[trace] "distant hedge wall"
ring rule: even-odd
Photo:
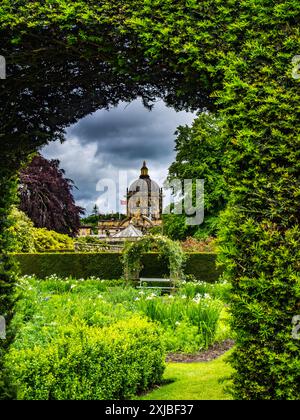
[[[72,276],[76,278],[84,278],[92,276],[96,276],[102,279],[117,279],[123,276],[123,269],[121,259],[121,254],[105,252],[106,253],[51,253],[29,254],[14,254],[17,261],[20,265],[20,270],[23,275],[36,275],[42,279],[52,274],[56,274],[63,277]],[[209,282],[213,282],[217,281],[221,272],[216,269],[216,254],[208,253],[191,253],[186,264],[185,271],[186,274],[193,274],[197,279]],[[157,253],[144,254],[143,261],[144,268],[141,274],[142,277],[160,277],[168,275],[168,262],[163,259],[159,259]]]

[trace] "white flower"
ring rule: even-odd
[[[141,295],[144,295],[145,294],[144,291],[140,290],[142,291],[139,291],[140,296]]]
[[[100,293],[98,296],[98,299],[103,299],[103,297]]]
[[[70,288],[71,290],[75,288],[76,287],[78,286],[76,284],[72,284]]]
[[[194,297],[193,301],[198,304],[199,303],[201,299],[201,295],[199,293]]]
[[[211,296],[207,293],[205,293],[204,296],[205,299],[211,299]]]
[[[188,297],[185,295],[181,295],[182,300],[183,299],[186,299]]]
[[[140,300],[137,296],[134,300],[135,301],[139,301]]]
[[[180,326],[178,325],[182,324],[178,321],[176,321],[175,324],[176,326]]]
[[[169,300],[170,299],[173,299],[175,297],[172,295],[168,295]]]

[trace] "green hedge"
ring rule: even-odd
[[[52,274],[56,274],[62,277],[72,276],[76,278],[85,278],[95,276],[104,279],[117,279],[123,276],[123,269],[121,259],[121,254],[105,252],[106,253],[52,253],[30,254],[15,254],[16,259],[20,266],[21,271],[23,275],[35,275],[41,278],[44,278]],[[210,282],[217,281],[221,273],[216,267],[216,254],[208,253],[191,253],[189,256],[185,269],[185,274],[192,274],[199,280]],[[168,275],[168,262],[163,259],[159,259],[158,253],[149,253],[144,255],[143,260],[144,268],[141,273],[141,277],[162,277]]]
[[[122,320],[109,326],[102,328],[74,324],[60,327],[59,334],[49,343],[45,345],[36,345],[29,349],[12,348],[6,359],[6,366],[17,389],[17,399],[22,400],[100,400],[127,399],[161,382],[165,364],[164,346],[160,336],[160,330],[156,325],[142,318],[136,316],[128,320]]]

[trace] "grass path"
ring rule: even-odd
[[[230,395],[225,394],[224,389],[224,383],[219,383],[219,380],[227,376],[232,372],[231,367],[224,361],[229,353],[228,351],[226,354],[210,362],[186,363],[168,363],[164,377],[165,380],[173,380],[174,382],[164,385],[141,397],[138,399],[145,400],[222,400],[231,399]]]

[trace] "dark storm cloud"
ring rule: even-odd
[[[99,199],[99,194],[96,190],[96,183],[102,178],[114,178],[118,183],[118,170],[128,170],[129,180],[138,177],[142,161],[146,160],[150,170],[150,176],[161,184],[166,177],[168,168],[174,157],[174,133],[178,125],[191,124],[194,117],[191,113],[181,112],[177,113],[172,109],[166,107],[162,102],[158,102],[151,112],[144,108],[139,100],[128,104],[121,104],[116,108],[109,111],[101,110],[83,119],[68,129],[65,144],[53,143],[43,149],[43,154],[48,158],[58,158],[61,162],[61,167],[66,170],[66,175],[75,181],[78,188],[74,193],[76,200],[82,205],[90,210],[95,202]]]
[[[174,148],[174,134],[177,124],[174,125],[174,117],[177,114],[171,109],[166,108],[162,102],[158,102],[151,112],[145,109],[140,102],[136,101],[130,104],[122,104],[117,108],[107,111],[99,111],[83,120],[71,128],[68,132],[68,137],[75,137],[79,138],[82,144],[96,142],[98,146],[97,154],[105,156],[106,160],[116,166],[127,169],[132,168],[132,163],[146,159],[158,159],[162,161],[168,157]]]

